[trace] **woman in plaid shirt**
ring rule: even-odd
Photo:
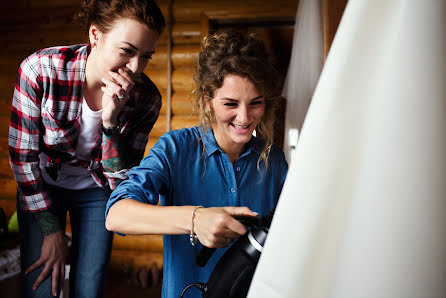
[[[103,297],[104,276],[111,252],[112,234],[105,229],[104,222],[105,205],[110,193],[127,175],[128,170],[142,159],[150,131],[159,114],[161,106],[161,96],[156,86],[143,72],[155,49],[160,34],[165,26],[164,18],[158,6],[152,0],[85,0],[80,16],[86,23],[90,44],[55,47],[39,50],[28,57],[21,63],[14,92],[9,135],[10,164],[18,186],[18,211],[21,240],[22,297],[50,297],[58,295],[64,274],[67,244],[64,238],[67,211],[70,212],[72,235],[70,286],[70,297]]]

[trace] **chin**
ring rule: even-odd
[[[234,143],[241,144],[245,144],[249,142],[252,136],[253,135],[248,135],[250,136],[246,136],[240,137],[240,136],[232,138]]]

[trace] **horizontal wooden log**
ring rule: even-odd
[[[166,119],[167,119],[165,115],[160,115],[154,125],[149,135],[149,137],[154,138],[158,138],[162,136],[166,131],[166,127],[167,127],[166,123]]]
[[[196,62],[198,57],[199,49],[200,51],[199,45],[184,45],[181,44],[173,46],[172,51],[172,61],[173,67],[178,68],[190,67],[191,68],[195,67]],[[149,63],[147,67],[148,72],[150,68],[157,69],[167,69],[168,58],[166,46],[158,46],[156,49],[156,53],[154,54],[152,59]]]
[[[10,115],[9,115],[5,113],[0,113],[0,136],[3,137],[7,138],[9,133],[9,127],[10,119]],[[3,104],[1,109],[5,109],[5,111],[7,107],[9,111],[11,107],[4,105]]]
[[[197,115],[199,111],[195,110],[191,102],[191,94],[190,92],[182,91],[178,91],[172,94],[172,114],[175,115],[192,115],[190,114]]]
[[[28,9],[16,8],[8,8],[10,9],[0,11],[0,31],[6,31],[16,29],[30,28],[51,29],[57,30],[57,25],[69,25],[81,31],[80,25],[74,23],[73,20],[74,15],[79,11],[80,7],[79,2],[76,6],[71,5],[63,7],[61,6],[55,6],[48,5],[45,7],[28,7]]]
[[[184,115],[197,114],[198,112],[194,110],[192,104],[190,100],[191,93],[189,92],[183,91],[179,90],[181,91],[175,92],[172,95],[172,114],[176,115],[179,114]],[[161,111],[161,113],[165,115],[167,112],[167,93],[165,89],[163,89],[159,91],[161,91],[161,95],[163,99],[163,103]]]
[[[198,125],[199,123],[198,117],[195,115],[179,115],[175,116],[172,116],[172,119],[171,124],[172,130],[181,129],[187,127],[192,127]]]
[[[9,154],[8,139],[8,137],[6,136],[0,136],[0,158],[8,158]]]
[[[275,1],[261,0],[250,0],[240,1],[236,0],[214,1],[186,0],[176,0],[174,3],[174,18],[175,22],[183,22],[195,19],[199,21],[201,14],[204,14],[216,12],[221,12],[227,14],[234,14],[236,13],[248,16],[254,16],[259,13],[264,12],[270,12],[276,15],[296,15],[298,0],[279,0]]]
[[[173,65],[176,69],[181,68],[188,68],[186,67],[194,68],[196,64],[197,61],[200,48],[199,44],[192,44],[184,45],[178,44],[173,47],[172,52],[172,63]]]
[[[150,137],[149,135],[149,140],[145,148],[144,157],[148,155],[149,154],[151,147],[152,149],[154,145],[155,145],[159,138],[155,137]]]
[[[0,198],[5,199],[14,198],[15,200],[16,194],[16,190],[17,188],[16,183],[11,174],[11,176],[3,175],[0,179],[0,187],[1,191]],[[9,166],[8,168],[1,170],[10,172]]]
[[[11,109],[10,104],[12,100],[13,92],[16,80],[17,73],[1,73],[0,76],[0,102],[1,106],[0,110],[0,115],[10,114],[9,113]]]
[[[67,45],[77,43],[83,43],[87,42],[87,35],[79,29],[73,29],[73,27],[68,25],[59,25],[54,28],[42,28],[38,26],[33,26],[28,28],[24,27],[25,28],[12,29],[2,33],[2,40],[9,46],[10,43],[18,42],[20,43],[14,46],[18,47],[20,45],[24,46],[29,45],[31,49],[35,48],[39,49],[45,46]],[[59,33],[63,31],[63,35]]]
[[[172,83],[173,91],[176,92],[186,92],[190,93],[193,89],[194,87],[193,74],[193,70],[191,69],[178,69],[172,72]]]
[[[123,236],[115,235],[113,242],[113,249],[129,250],[134,251],[157,252],[162,252],[163,248],[163,244],[162,235],[129,235]]]
[[[180,69],[172,71],[172,89],[176,92],[182,91],[191,92],[194,87],[193,74],[193,69]],[[167,89],[167,70],[150,69],[149,67],[145,72],[151,79],[159,89]]]
[[[201,28],[200,19],[198,18],[192,23],[174,23],[172,30],[173,45],[188,44],[196,44],[194,45],[200,44],[201,40]]]
[[[155,84],[160,90],[162,88],[165,89],[167,88],[167,68],[165,69],[155,69],[148,67],[144,72]]]

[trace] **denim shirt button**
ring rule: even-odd
[[[238,172],[241,170],[240,167],[237,167],[236,170]]]
[[[230,189],[232,193],[235,193],[235,189],[233,188]]]

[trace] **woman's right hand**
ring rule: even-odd
[[[32,287],[34,291],[46,278],[52,272],[52,290],[53,296],[57,296],[58,285],[60,289],[64,279],[65,271],[65,264],[67,252],[67,244],[64,236],[61,231],[44,237],[41,250],[41,256],[36,262],[26,269],[25,274],[28,274],[43,265],[45,266]]]
[[[246,227],[236,219],[233,216],[248,216],[257,217],[258,215],[246,207],[213,207],[211,208],[200,208],[195,211],[194,222],[194,231],[201,243],[205,246],[211,248],[220,248],[225,247],[231,243],[231,242],[247,232]]]
[[[128,100],[128,96],[135,84],[134,75],[128,66],[119,69],[115,72],[111,71],[108,72],[108,78],[101,78],[104,85],[100,88],[103,92],[102,103],[103,112],[102,113],[102,121],[105,127],[115,127],[118,123],[118,116],[121,110]],[[123,96],[122,100],[119,96]]]

